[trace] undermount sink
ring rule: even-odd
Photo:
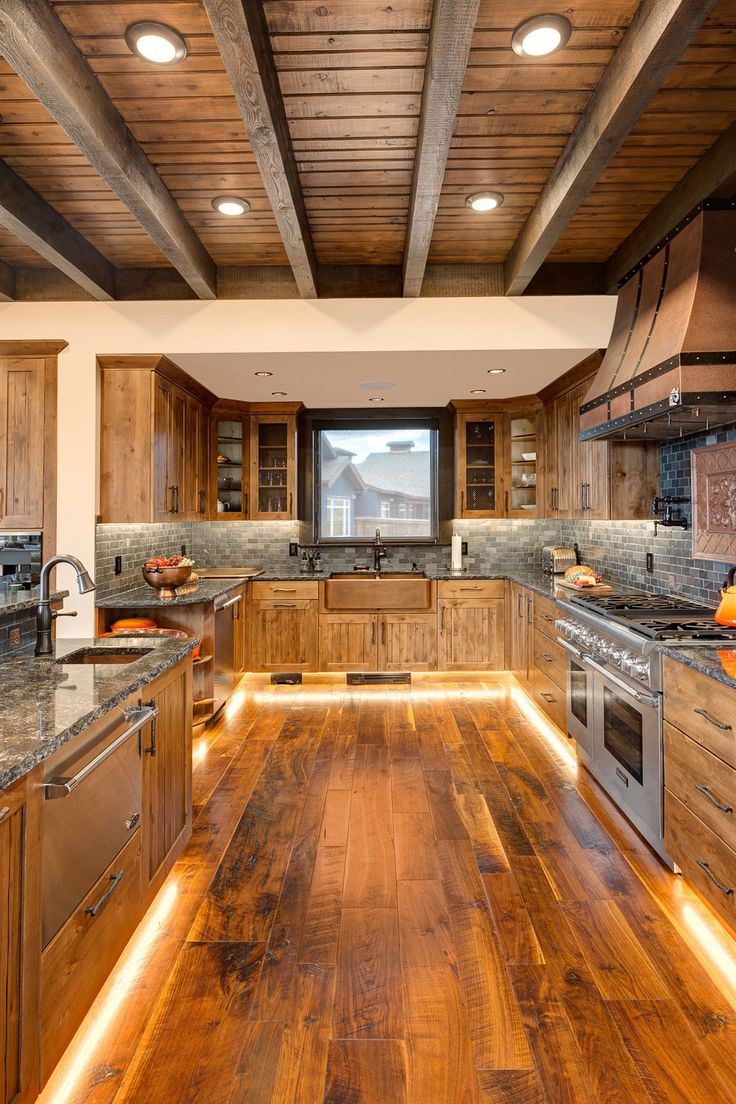
[[[150,653],[151,648],[142,648],[119,650],[115,650],[99,648],[83,648],[57,658],[54,662],[64,665],[102,665],[129,664]]]
[[[334,573],[324,581],[324,604],[326,609],[365,610],[426,610],[432,607],[432,593],[431,582],[424,574],[418,573],[385,572],[380,574]]]

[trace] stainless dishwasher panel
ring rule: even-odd
[[[72,739],[45,764],[42,816],[42,942],[45,947],[103,874],[139,826],[142,797],[141,728],[152,721],[145,751],[155,747],[155,706],[144,706],[124,711],[116,708],[109,716]]]
[[[243,599],[241,595],[231,596],[226,595],[215,601],[214,668],[214,695],[213,712],[217,711],[227,700],[233,692],[235,680],[235,611]]]

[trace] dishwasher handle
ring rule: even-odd
[[[229,608],[241,602],[242,598],[242,595],[236,595],[236,596],[215,607],[215,612],[220,612]]]
[[[156,705],[148,705],[124,710],[123,714],[126,721],[132,722],[126,729],[101,752],[72,777],[58,777],[44,784],[43,789],[45,800],[62,798],[68,796],[100,766],[109,758],[132,736],[156,717],[159,711]]]

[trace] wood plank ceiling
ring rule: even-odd
[[[387,294],[400,294],[427,60],[435,0],[261,0],[284,112],[308,224],[306,231],[321,274],[330,273],[331,294],[360,293],[361,280]],[[50,5],[218,269],[220,294],[228,281],[247,296],[251,285],[237,273],[267,269],[283,275],[283,294],[297,294],[281,230],[249,139],[239,100],[207,15],[228,7],[219,0],[123,0],[51,0]],[[484,288],[503,293],[502,267],[638,9],[640,0],[574,0],[562,9],[574,26],[569,44],[547,59],[519,58],[510,47],[511,32],[522,20],[555,8],[548,0],[480,0],[459,99],[429,251],[424,291],[452,294],[477,288],[467,273],[490,272]],[[722,134],[736,123],[736,0],[720,0],[549,252],[549,261],[596,267],[602,288],[606,262]],[[141,269],[141,298],[155,293],[148,269],[167,277],[167,294],[192,294],[151,236],[60,125],[8,63],[0,58],[0,158],[118,270]],[[159,68],[131,54],[124,37],[127,26],[142,19],[165,22],[185,36],[189,54],[176,66]],[[15,269],[19,288],[35,285],[27,276],[52,264],[0,224],[0,263]],[[247,197],[252,209],[244,218],[227,219],[212,210],[211,199],[220,193]],[[464,205],[468,194],[489,189],[503,193],[504,204],[490,215],[477,215]],[[47,275],[27,297],[85,296]]]

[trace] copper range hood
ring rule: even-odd
[[[612,336],[601,367],[581,409],[581,439],[655,440],[676,438],[736,422],[736,206],[730,201],[707,201],[690,214],[671,234],[621,281]]]

